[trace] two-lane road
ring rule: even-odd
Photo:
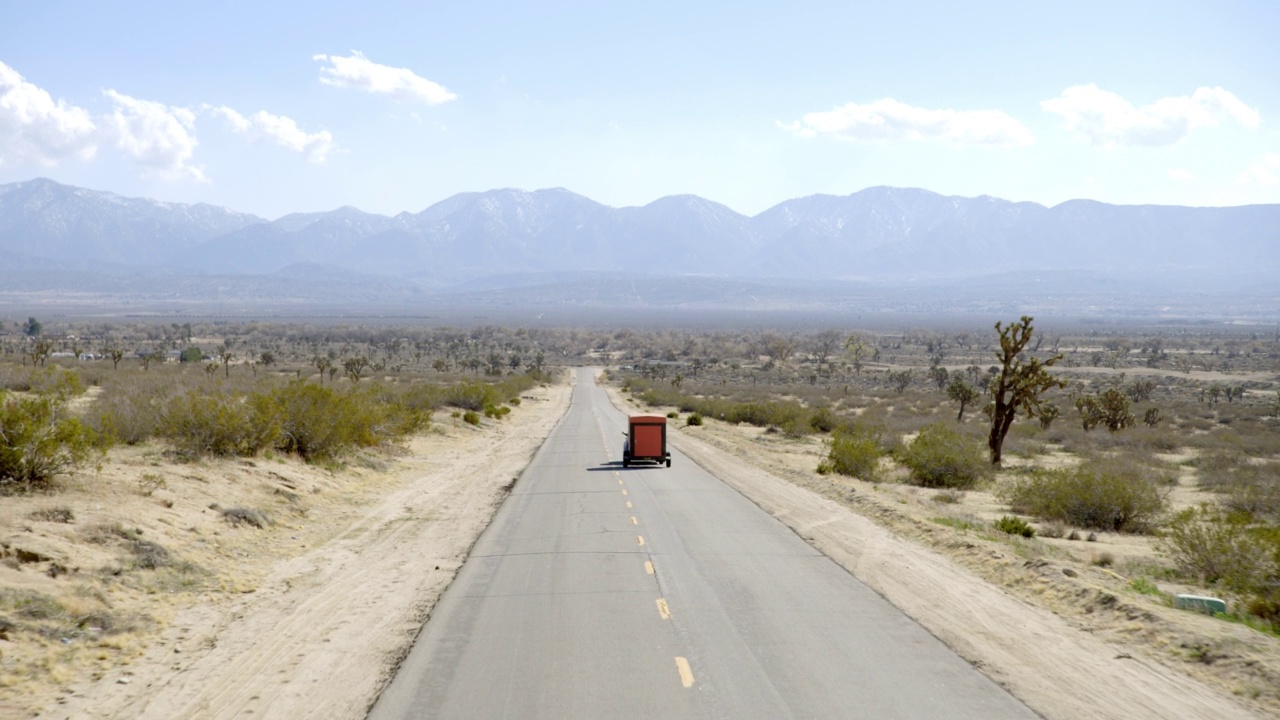
[[[1032,718],[1036,715],[832,561],[821,555],[778,521],[674,450],[672,468],[623,468],[618,463],[625,421],[587,371],[580,371],[571,409],[537,454],[424,627],[412,651],[369,715],[376,720],[403,718]]]

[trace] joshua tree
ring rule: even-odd
[[[1017,414],[1021,410],[1029,417],[1035,417],[1040,407],[1042,396],[1048,389],[1065,387],[1066,383],[1048,374],[1047,369],[1063,357],[1059,353],[1043,361],[1037,358],[1024,359],[1022,355],[1033,335],[1033,317],[1022,316],[1019,322],[1005,327],[999,321],[994,325],[1000,339],[1000,351],[996,354],[1001,364],[997,375],[992,379],[989,389],[992,399],[990,416],[992,424],[988,442],[992,465],[1000,465],[1003,442]]]
[[[979,398],[979,393],[976,388],[958,376],[954,376],[951,380],[946,389],[947,395],[951,400],[956,401],[959,405],[959,411],[957,417],[958,422],[963,421],[963,414],[967,406]]]

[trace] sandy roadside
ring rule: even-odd
[[[75,718],[227,718],[249,716],[268,718],[363,718],[445,588],[516,479],[568,407],[572,386],[564,384],[533,391],[517,412],[477,433],[459,425],[412,441],[402,469],[366,497],[357,514],[322,543],[302,552],[291,551],[284,541],[274,559],[266,549],[268,566],[250,593],[218,599],[181,609],[140,658],[93,681],[79,683],[42,717]]]
[[[728,443],[710,442],[676,426],[670,440],[681,451],[792,528],[808,542],[836,561],[1046,718],[1057,720],[1080,719],[1263,718],[1224,692],[1142,656],[1137,650],[1094,637],[1047,609],[1030,604],[989,583],[942,554],[898,536],[881,525],[843,505],[779,477],[752,463],[752,454]],[[636,408],[614,388],[607,387],[611,400],[625,412],[650,409]]]

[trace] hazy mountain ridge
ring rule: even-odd
[[[160,264],[177,252],[244,227],[265,222],[262,218],[207,204],[189,205],[123,197],[116,194],[66,186],[44,179],[0,186],[0,252],[25,254],[54,260],[115,262],[125,264]]]
[[[1280,269],[1280,204],[1208,209],[1170,206],[1120,206],[1078,199],[1052,207],[985,196],[970,198],[944,196],[926,190],[874,187],[846,196],[817,195],[787,200],[751,218],[696,195],[667,196],[643,206],[614,208],[560,188],[532,191],[505,189],[458,194],[417,212],[387,217],[345,206],[329,212],[291,214],[272,221],[208,205],[185,205],[130,198],[39,180],[0,186],[0,250],[28,265],[46,270],[45,261],[81,270],[96,265],[107,274],[142,265],[183,273],[222,275],[306,274],[368,282],[373,276],[412,279],[415,286],[437,288],[491,276],[575,272],[699,276],[851,279],[969,278],[1000,273],[1079,269],[1135,279],[1190,278],[1196,285],[1226,287],[1246,277],[1265,277]]]

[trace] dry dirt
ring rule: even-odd
[[[46,621],[44,636],[15,631],[0,634],[0,717],[109,718],[362,718],[516,478],[568,407],[571,387],[563,384],[531,391],[508,418],[474,427],[437,412],[430,431],[397,452],[366,455],[344,467],[328,470],[277,457],[174,465],[157,446],[113,451],[101,470],[73,479],[51,495],[6,497],[0,507],[0,535],[9,557],[0,569],[0,592],[14,618],[30,613],[32,592],[53,600],[64,622]],[[159,545],[164,553],[155,569],[139,567],[141,540]],[[253,514],[226,510],[260,511],[268,521],[260,528],[228,518]],[[72,510],[73,522],[57,522],[62,508]]]
[[[511,485],[566,408],[572,388],[563,385],[537,391],[505,420],[474,428],[438,414],[432,430],[396,455],[372,456],[332,472],[280,458],[174,465],[156,447],[129,449],[52,496],[6,498],[0,508],[0,538],[11,550],[0,570],[0,592],[34,591],[56,597],[70,615],[92,619],[65,636],[0,638],[0,717],[105,718],[362,717]],[[967,492],[960,503],[936,503],[931,492],[891,483],[877,485],[816,475],[822,443],[711,422],[700,428],[674,428],[673,444],[790,526],[1050,720],[1086,718],[1242,718],[1280,716],[1280,641],[1244,627],[1172,609],[1132,588],[1124,574],[1160,562],[1146,539],[1102,534],[1096,542],[1008,538],[981,528],[1004,510],[989,493]],[[137,568],[139,539],[162,546],[171,557],[156,570]],[[272,522],[261,529],[228,523],[222,509],[264,510]],[[32,518],[33,511],[73,509],[72,523]],[[971,530],[941,525],[937,517],[972,522]],[[15,562],[18,547],[46,559]],[[1116,559],[1111,569],[1091,563],[1108,552]]]
[[[937,492],[891,482],[877,484],[815,473],[825,451],[821,438],[792,438],[744,425],[736,426],[709,420],[698,428],[673,422],[672,444],[723,479],[859,578],[1049,720],[1280,717],[1280,639],[1225,621],[1171,608],[1159,597],[1139,592],[1125,573],[1143,575],[1166,564],[1149,538],[1098,532],[1096,541],[1041,538],[1027,540],[992,531],[990,521],[1010,512],[989,492],[967,492],[956,503],[934,500]],[[613,402],[625,411],[657,411],[634,403],[611,387]],[[1196,500],[1185,477],[1175,495],[1187,504]],[[1159,590],[1179,593],[1189,589],[1160,581]]]

